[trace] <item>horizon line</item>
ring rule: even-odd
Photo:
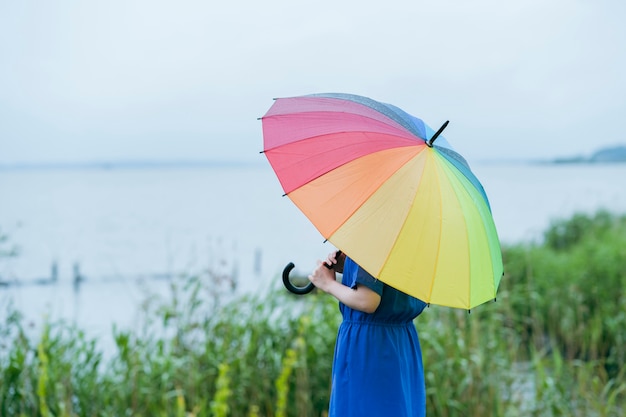
[[[147,159],[121,159],[118,160],[59,161],[17,162],[6,163],[0,162],[0,170],[5,170],[68,169],[108,169],[131,168],[158,168],[169,167],[173,168],[192,167],[215,167],[238,166],[249,166],[261,163],[250,159]]]

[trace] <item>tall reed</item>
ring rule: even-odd
[[[68,323],[48,321],[38,337],[30,339],[22,316],[8,306],[5,323],[0,323],[0,416],[185,416],[310,417],[327,415],[334,343],[340,319],[336,302],[326,295],[316,293],[303,297],[290,296],[277,285],[264,294],[236,296],[227,291],[217,292],[211,273],[172,280],[170,299],[147,297],[137,330],[113,328],[115,350],[105,355],[96,341]],[[622,416],[626,410],[625,332],[626,324],[626,219],[600,211],[594,216],[577,215],[551,225],[541,242],[517,244],[503,248],[506,271],[496,300],[468,312],[433,306],[415,320],[424,356],[428,416]]]

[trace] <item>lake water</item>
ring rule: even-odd
[[[44,316],[67,319],[97,335],[110,333],[110,324],[131,325],[147,292],[164,293],[168,283],[163,277],[184,274],[200,274],[208,270],[238,276],[240,291],[257,291],[277,283],[283,266],[292,260],[301,271],[308,271],[332,249],[285,196],[268,164],[254,166],[185,168],[0,170],[0,228],[19,249],[19,257],[0,260],[0,281],[21,284],[0,287],[0,320],[4,319],[8,302],[22,311],[28,320],[39,324]],[[575,212],[591,213],[602,208],[618,213],[626,213],[626,164],[604,165],[555,165],[478,163],[471,166],[488,194],[501,240],[506,243],[539,239],[551,220],[568,217]],[[35,281],[49,279],[53,262],[57,265],[58,281],[53,285],[37,285]],[[75,267],[85,279],[78,288],[74,286]]]

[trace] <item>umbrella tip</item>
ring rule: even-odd
[[[443,124],[431,138],[431,139],[426,142],[427,146],[428,146],[432,148],[434,142],[447,126],[449,124],[449,120]]]

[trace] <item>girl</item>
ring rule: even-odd
[[[403,293],[379,281],[343,254],[331,253],[325,263],[333,266],[332,270],[321,261],[308,279],[318,288],[338,299],[343,319],[338,332],[333,363],[331,395],[329,409],[329,417],[425,417],[426,399],[421,350],[417,333],[413,320],[425,309],[426,303]],[[336,281],[336,272],[343,273],[342,282]]]

